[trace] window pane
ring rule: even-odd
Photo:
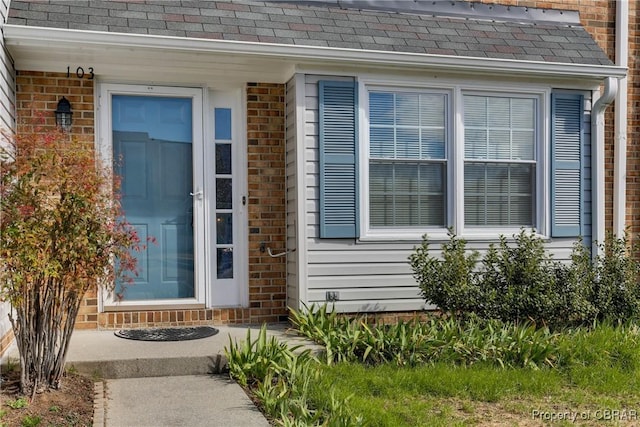
[[[421,149],[422,151],[421,158],[426,159],[445,159],[445,130],[444,129],[423,129],[421,136]]]
[[[394,158],[394,128],[376,128],[372,127],[370,130],[370,154],[372,157],[385,158]]]
[[[494,164],[466,163],[464,171],[465,199],[465,224],[469,226],[534,226],[534,191],[535,167],[530,164]]]
[[[499,127],[506,128],[510,128],[510,99],[508,98],[488,97],[488,126],[494,128]]]
[[[511,154],[510,139],[510,131],[506,130],[489,130],[488,142],[489,150],[488,158],[493,159],[510,159]]]
[[[215,139],[220,140],[230,140],[232,132],[231,119],[231,109],[225,108],[215,108],[214,112],[215,128]]]
[[[393,165],[389,164],[373,163],[370,166],[370,183],[369,185],[371,193],[380,194],[388,192],[392,193],[394,188],[393,185]]]
[[[442,94],[422,94],[420,97],[420,125],[424,127],[438,127],[445,128],[445,117],[446,95]]]
[[[382,226],[391,225],[394,223],[393,214],[394,206],[393,199],[393,195],[375,194],[370,194],[370,221],[372,226]]]
[[[372,227],[385,227],[444,226],[445,218],[445,197],[444,164],[438,163],[420,164],[389,164],[371,163],[369,188],[370,192],[370,222]]]
[[[465,127],[475,127],[477,126],[486,127],[487,121],[486,98],[484,97],[468,95],[464,97],[464,121]]]
[[[403,126],[419,126],[419,114],[420,112],[418,100],[419,99],[417,94],[399,93],[396,96],[396,125]]]
[[[534,160],[534,156],[535,136],[534,131],[514,131],[512,137],[512,142],[513,146],[512,151],[512,159],[529,160]]]
[[[394,109],[394,97],[392,93],[387,93],[371,92],[369,96],[370,122],[371,125],[387,125],[392,126],[394,123],[394,118],[395,114]]]
[[[425,225],[444,225],[445,221],[445,213],[444,198],[442,194],[439,195],[425,196],[420,197],[420,203],[421,209],[419,213],[420,217],[420,224]]]
[[[394,207],[395,221],[393,225],[402,227],[406,227],[415,225],[419,225],[417,196],[407,195],[396,195],[395,200]]]
[[[511,105],[512,127],[516,128],[533,130],[535,125],[535,99],[523,99],[511,98]]]
[[[465,158],[472,159],[487,159],[487,131],[483,129],[465,129]]]
[[[397,133],[396,158],[420,159],[420,138],[419,129],[398,129]]]
[[[523,99],[504,97],[485,97],[466,95],[464,99],[465,129],[465,158],[470,159],[535,160],[535,99]]]

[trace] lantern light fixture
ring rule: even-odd
[[[67,132],[71,129],[73,112],[72,111],[70,102],[63,96],[59,101],[56,108],[55,113],[56,121],[56,125],[60,127],[63,131]]]

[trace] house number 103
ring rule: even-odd
[[[85,69],[82,67],[77,67],[76,71],[75,69],[75,74],[77,78],[81,79],[88,75],[88,80],[93,80],[94,78],[94,68],[92,67],[88,67],[88,70],[85,74]],[[68,65],[67,70],[67,78],[71,77],[71,69]]]

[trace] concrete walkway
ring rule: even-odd
[[[113,331],[77,331],[73,333],[66,364],[79,372],[101,380],[96,381],[94,405],[94,427],[106,427],[241,426],[269,426],[268,422],[241,388],[224,373],[226,367],[225,346],[229,347],[229,339],[238,342],[245,340],[248,327],[215,326],[220,332],[212,337],[197,340],[174,342],[150,342],[130,340],[116,337]],[[307,345],[313,350],[321,349],[288,331],[285,325],[271,325],[267,333],[293,345]],[[251,328],[252,341],[258,336],[259,328]]]
[[[256,427],[269,426],[269,423],[244,392],[236,383],[221,375],[210,376],[202,375],[186,376],[154,377],[106,380],[106,391],[104,425],[109,427],[176,426],[204,427],[211,426],[243,426]],[[101,426],[98,417],[94,416],[94,426]]]

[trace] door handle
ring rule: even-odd
[[[190,194],[191,196],[196,198],[198,200],[202,200],[203,196],[203,191],[201,190],[199,190],[195,192],[196,193],[192,192]]]

